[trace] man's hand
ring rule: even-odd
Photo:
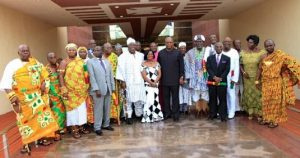
[[[101,94],[99,90],[96,90],[95,93],[96,93],[96,97],[100,98],[101,96]]]
[[[126,89],[126,84],[127,83],[123,82],[121,84],[122,89]]]
[[[68,93],[63,93],[62,96],[64,100],[67,100],[68,98]]]
[[[231,84],[236,84],[236,82],[232,81],[231,80]]]
[[[216,82],[218,83],[222,81],[222,78],[214,76],[216,77],[213,78],[215,81]]]
[[[261,90],[261,84],[255,84],[256,88],[259,90]]]
[[[46,85],[44,81],[43,84],[41,86],[41,95],[44,95],[46,90]]]
[[[184,76],[180,77],[179,81],[180,85],[183,85],[184,84],[184,80],[183,77]]]
[[[248,74],[249,73],[244,72],[243,75],[246,79],[249,79],[250,78]]]
[[[15,112],[17,113],[21,113],[22,112],[20,108],[19,107],[19,100],[17,96],[16,96],[11,99],[11,103]]]

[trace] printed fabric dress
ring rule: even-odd
[[[150,87],[148,82],[145,82],[146,96],[146,102],[144,106],[142,122],[144,123],[145,122],[149,123],[150,122],[154,122],[163,120],[163,115],[159,101],[159,91],[158,87]],[[147,79],[148,77],[151,81],[155,81],[157,79],[158,75],[158,71],[160,67],[160,65],[158,64],[154,67],[150,67],[142,65],[142,71],[145,71],[146,73]]]
[[[50,89],[49,93],[50,101],[50,105],[57,122],[59,127],[59,130],[61,130],[65,128],[66,113],[64,104],[63,103],[59,87],[59,83],[58,72],[55,72],[51,71],[50,65],[47,65],[46,67],[49,73],[50,83]]]
[[[262,115],[261,96],[261,91],[257,89],[255,83],[259,64],[261,56],[266,53],[265,52],[264,50],[260,50],[262,51],[256,53],[252,53],[244,51],[241,52],[240,63],[244,66],[244,70],[249,76],[249,78],[243,78],[244,86],[243,96],[242,105],[243,109],[250,115],[256,115],[260,116]]]

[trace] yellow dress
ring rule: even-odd
[[[243,83],[244,85],[242,105],[243,109],[250,115],[256,115],[261,116],[262,114],[261,99],[261,91],[257,89],[255,83],[258,69],[260,60],[262,55],[265,54],[265,50],[261,50],[261,51],[256,53],[252,53],[244,51],[241,52],[240,59],[240,64],[242,64],[244,68],[244,70],[249,76],[249,78],[243,78]]]
[[[16,94],[20,101],[21,113],[17,113],[17,124],[22,137],[23,144],[27,144],[51,135],[59,129],[58,125],[55,118],[49,105],[49,97],[47,93],[49,89],[50,82],[48,76],[49,76],[48,72],[45,67],[34,58],[30,58],[28,63],[27,63],[16,71],[13,76],[13,82],[12,89]],[[46,86],[46,93],[42,95],[41,86],[45,80]]]
[[[286,106],[287,104],[292,105],[295,103],[295,97],[292,86],[299,82],[300,76],[300,66],[298,62],[287,54],[280,50],[277,50],[262,60],[262,105],[263,119],[268,122],[278,123],[282,122],[287,121],[287,117]]]

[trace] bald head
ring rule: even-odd
[[[223,44],[221,42],[217,42],[216,44],[215,42],[215,49],[217,54],[223,53],[222,52],[223,48]]]
[[[155,42],[151,42],[153,43],[150,43],[150,49],[152,52],[156,52],[157,50],[157,44]]]
[[[112,45],[108,42],[103,45],[103,50],[105,54],[106,55],[110,55],[112,51]]]
[[[52,65],[56,65],[57,61],[57,58],[55,53],[53,52],[49,52],[47,55],[47,59],[51,66]]]
[[[241,41],[239,40],[234,40],[233,42],[233,46],[239,53],[241,50]]]
[[[29,46],[25,44],[22,44],[18,46],[18,52],[19,56],[22,61],[29,61],[30,55],[31,57]]]
[[[224,50],[226,52],[230,50],[231,49],[232,39],[230,37],[226,37],[223,42]]]
[[[217,41],[217,36],[215,34],[211,34],[210,37],[210,41],[213,46]]]
[[[98,58],[100,58],[102,54],[102,51],[100,46],[95,46],[93,53],[94,56]]]
[[[89,42],[89,46],[90,48],[94,48],[96,45],[96,41],[93,39],[92,38]]]
[[[273,53],[275,49],[275,42],[273,40],[269,39],[267,39],[266,41],[265,39],[264,46],[266,50],[269,54]]]
[[[174,47],[174,42],[172,37],[166,37],[165,40],[166,49],[168,50],[172,50]]]

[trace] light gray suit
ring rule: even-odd
[[[91,87],[90,92],[93,98],[94,104],[94,130],[101,130],[101,126],[104,127],[108,127],[110,124],[110,106],[112,90],[113,92],[115,89],[114,77],[113,77],[111,64],[106,59],[102,60],[105,66],[105,70],[101,64],[100,60],[97,58],[92,58],[87,61],[87,65],[90,78]],[[99,90],[101,95],[101,97],[97,97],[95,91],[96,91]],[[103,126],[102,124],[103,121]]]

